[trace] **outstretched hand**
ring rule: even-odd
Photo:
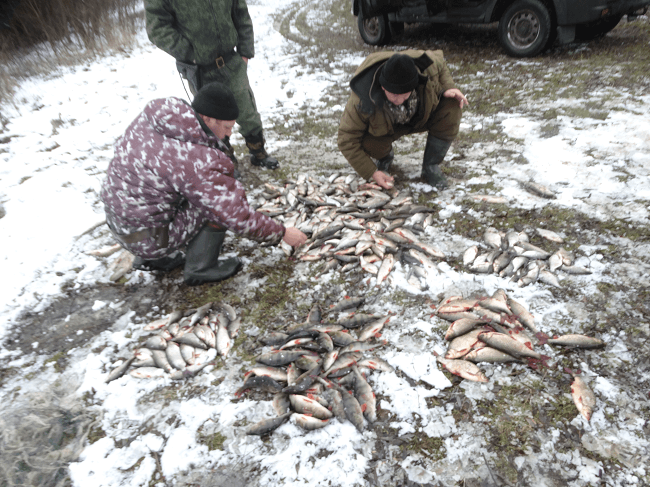
[[[381,171],[378,170],[373,173],[372,178],[378,185],[385,189],[392,189],[394,186],[394,178],[391,176]]]
[[[446,90],[447,91],[443,92],[443,96],[449,98],[455,98],[459,102],[461,110],[465,106],[470,105],[467,99],[460,90],[456,88]]]
[[[298,247],[304,244],[307,240],[307,236],[301,231],[294,227],[287,227],[285,230],[285,234],[283,238],[284,242],[293,247]]]

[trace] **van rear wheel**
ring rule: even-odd
[[[509,55],[516,57],[531,57],[537,55],[545,49],[552,39],[551,32],[554,27],[548,9],[538,0],[518,0],[507,9],[500,20],[498,30],[500,43]]]
[[[377,46],[386,44],[390,40],[391,34],[389,27],[389,23],[386,16],[381,14],[367,19],[363,16],[362,9],[360,9],[357,20],[358,22],[358,28],[363,41],[370,45]]]

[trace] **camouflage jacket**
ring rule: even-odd
[[[230,52],[235,48],[240,56],[250,58],[254,57],[254,39],[253,26],[245,0],[145,0],[146,20],[148,37],[158,47],[172,56],[178,61],[186,63],[207,65],[214,64],[216,58]]]
[[[350,83],[352,93],[348,101],[341,119],[338,134],[338,147],[350,164],[360,176],[369,179],[376,170],[376,166],[362,147],[362,140],[367,135],[379,137],[395,134],[391,119],[384,110],[385,96],[377,79],[379,69],[395,52],[388,51],[371,54],[357,69]],[[420,83],[416,89],[420,102],[418,110],[412,121],[414,133],[425,126],[431,114],[436,108],[444,91],[456,87],[444,59],[442,51],[405,50],[399,52],[413,58],[420,73]]]
[[[212,134],[208,135],[203,129],[195,112],[185,101],[174,97],[152,100],[115,143],[114,157],[109,165],[100,195],[106,210],[118,233],[126,234],[145,228],[159,227],[172,221],[179,207],[188,203],[204,210],[210,220],[236,233],[260,242],[280,242],[286,228],[267,216],[250,209],[242,184],[234,178],[233,162],[221,151],[214,147],[222,143]]]

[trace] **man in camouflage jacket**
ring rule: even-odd
[[[424,132],[428,133],[422,168],[422,177],[429,183],[440,188],[446,187],[447,182],[439,167],[459,130],[461,111],[467,100],[454,83],[441,51],[406,50],[398,53],[388,52],[373,53],[358,67],[350,83],[352,92],[341,119],[338,134],[338,146],[349,163],[361,177],[372,179],[385,188],[392,187],[393,178],[386,173],[393,160],[392,143],[405,135]]]
[[[179,70],[188,81],[193,94],[208,82],[219,81],[227,84],[234,93],[240,112],[237,122],[251,154],[252,165],[275,169],[279,166],[277,159],[266,153],[262,123],[247,76],[247,63],[254,55],[254,40],[253,25],[245,0],[145,0],[147,31],[149,38],[155,45],[175,58]],[[224,143],[230,148],[227,138]]]
[[[232,92],[221,83],[210,83],[198,92],[191,106],[179,98],[156,99],[150,102],[116,142],[114,158],[109,165],[101,193],[109,226],[118,241],[139,258],[137,264],[150,270],[169,270],[183,263],[182,254],[177,251],[187,245],[185,264],[185,281],[191,285],[221,280],[234,274],[242,266],[238,259],[217,260],[227,229],[256,241],[274,244],[283,240],[293,246],[303,244],[307,237],[296,228],[286,228],[269,217],[250,208],[242,184],[234,178],[234,164],[224,153],[225,148],[220,139],[230,133],[238,111]]]

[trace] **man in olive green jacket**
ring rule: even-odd
[[[240,112],[237,122],[251,154],[251,161],[253,165],[274,169],[278,168],[278,161],[266,152],[261,118],[256,106],[255,99],[248,80],[247,71],[248,60],[254,56],[254,40],[253,25],[245,0],[145,0],[147,31],[149,38],[155,45],[175,58],[179,72],[187,79],[193,95],[203,86],[214,81],[225,83],[234,93]],[[231,149],[227,139],[225,144]]]
[[[338,146],[350,164],[361,177],[372,179],[385,189],[393,186],[393,178],[386,173],[394,158],[392,143],[405,135],[424,132],[428,133],[423,160],[422,176],[428,183],[441,189],[449,185],[439,166],[458,133],[462,108],[469,103],[466,98],[454,83],[441,51],[406,50],[399,53],[379,52],[371,54],[357,69],[350,83],[352,93],[344,111],[338,131]]]

